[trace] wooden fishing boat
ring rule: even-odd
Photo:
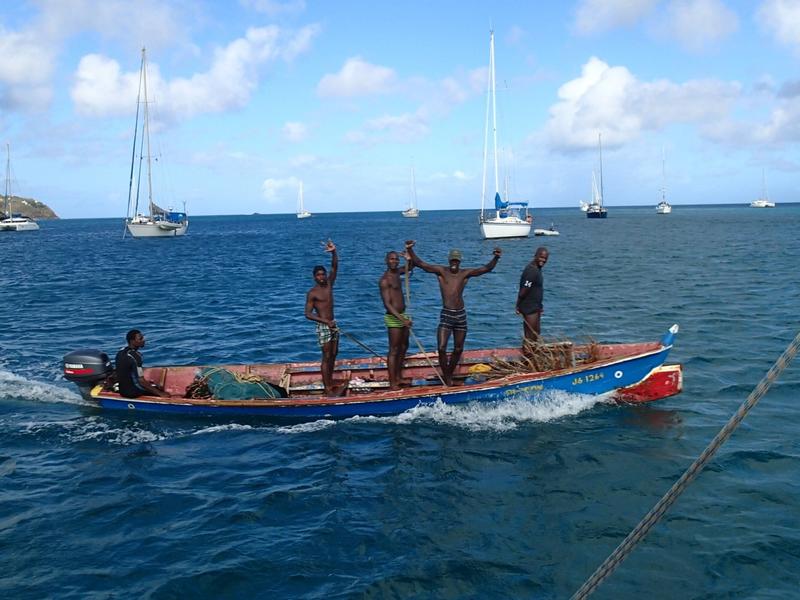
[[[341,359],[337,361],[334,376],[335,383],[347,386],[342,396],[325,397],[318,362],[212,366],[164,366],[144,368],[144,376],[172,394],[171,398],[147,396],[128,398],[121,396],[108,382],[114,368],[106,353],[96,350],[78,350],[65,355],[63,363],[64,378],[77,383],[84,397],[103,408],[203,415],[249,415],[296,419],[398,414],[419,405],[441,402],[447,404],[500,401],[513,398],[528,398],[535,401],[554,389],[577,394],[608,395],[621,402],[647,402],[680,393],[682,386],[681,365],[663,365],[679,328],[674,324],[659,341],[636,343],[560,345],[561,367],[544,371],[519,368],[526,364],[519,348],[466,350],[454,375],[455,385],[445,387],[438,378],[435,354],[413,354],[405,361],[404,376],[410,379],[410,385],[390,391],[385,361],[377,357]],[[225,371],[237,380],[262,383],[275,397],[256,397],[245,399],[225,399],[221,397],[193,397],[186,391],[197,387],[198,377],[213,371]]]

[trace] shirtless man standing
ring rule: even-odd
[[[437,334],[439,361],[445,385],[452,385],[452,377],[462,353],[467,330],[467,321],[463,298],[463,291],[469,278],[482,275],[493,270],[502,254],[501,249],[496,247],[493,252],[493,258],[485,266],[469,269],[460,269],[462,255],[460,251],[454,249],[449,252],[448,259],[449,265],[431,265],[421,260],[413,251],[414,241],[409,239],[406,243],[406,250],[415,266],[419,266],[423,270],[437,275],[443,304]],[[447,346],[452,332],[454,343],[453,350],[448,361]]]
[[[305,306],[305,318],[316,322],[316,330],[318,341],[322,351],[321,368],[322,378],[326,396],[340,395],[343,390],[335,388],[333,384],[333,372],[338,351],[339,333],[334,316],[334,309],[333,286],[337,275],[338,259],[336,248],[332,241],[328,240],[324,250],[331,253],[331,266],[329,274],[323,265],[318,265],[313,268],[313,277],[316,285],[308,291]]]
[[[400,389],[402,370],[409,342],[409,335],[412,324],[411,318],[405,314],[406,308],[402,290],[401,275],[405,273],[407,268],[413,268],[413,264],[409,262],[408,266],[399,267],[400,255],[394,251],[389,251],[386,256],[387,269],[379,280],[379,284],[381,295],[386,312],[384,316],[384,321],[387,328],[389,348],[387,356],[387,365],[390,385],[390,389],[395,390]]]

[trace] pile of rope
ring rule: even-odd
[[[557,370],[573,367],[576,363],[587,364],[599,359],[599,347],[595,341],[591,340],[581,349],[585,349],[580,356],[576,358],[573,351],[573,342],[569,340],[545,340],[541,338],[534,342],[525,340],[519,359],[508,360],[498,357],[494,357],[491,364],[491,371],[487,372],[487,377],[503,377],[516,374]]]

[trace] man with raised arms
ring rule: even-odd
[[[453,381],[453,374],[462,354],[467,331],[467,318],[463,298],[463,291],[469,278],[480,276],[493,270],[502,254],[501,249],[496,247],[493,252],[493,258],[486,265],[476,268],[460,269],[462,255],[459,250],[454,249],[449,252],[447,265],[431,265],[421,260],[415,253],[413,249],[415,242],[409,239],[406,243],[406,250],[413,264],[427,272],[437,274],[443,306],[437,331],[437,341],[440,366],[444,383],[449,386]],[[451,332],[453,336],[453,350],[448,360],[447,349]]]
[[[338,353],[339,333],[334,316],[334,307],[333,286],[337,277],[338,259],[336,247],[332,241],[328,240],[325,246],[325,251],[331,253],[331,267],[329,273],[323,265],[316,265],[313,269],[314,286],[308,291],[305,306],[305,318],[316,322],[316,333],[322,353],[321,364],[321,373],[326,396],[340,395],[344,391],[343,387],[335,388],[333,384],[333,374],[336,357]]]

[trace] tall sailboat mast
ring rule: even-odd
[[[5,208],[6,218],[11,218],[10,205],[10,143],[7,143],[7,162],[6,167],[5,190]]]
[[[144,126],[147,157],[148,194],[149,208],[149,213],[152,218],[153,215],[152,181],[151,168],[151,153],[149,128],[149,109],[147,88],[146,51],[144,47],[142,51],[143,77],[144,113]]]
[[[602,152],[601,133],[598,133],[599,158],[600,188],[600,204],[602,207],[603,201],[604,192],[603,185],[603,179],[602,156]]]

